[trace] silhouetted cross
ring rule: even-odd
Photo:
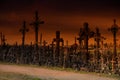
[[[39,26],[40,24],[44,24],[44,21],[39,20],[38,13],[38,11],[36,11],[35,14],[35,21],[29,25],[33,25],[34,26],[35,34],[35,43],[37,49],[38,46],[38,34]]]
[[[76,39],[79,40],[80,45],[80,49],[82,45],[82,41],[84,41],[84,47],[86,58],[85,62],[88,63],[89,59],[88,46],[88,42],[89,38],[93,37],[94,36],[94,32],[91,31],[88,26],[88,23],[85,22],[83,25],[85,27],[81,28],[80,29],[79,38]]]
[[[4,46],[6,44],[6,40],[7,40],[5,37],[5,35],[2,35],[2,42]]]
[[[23,27],[19,30],[22,34],[22,46],[24,46],[25,42],[25,35],[27,31],[28,33],[29,29],[26,28],[26,21],[23,22]]]
[[[114,60],[116,64],[117,62],[117,55],[116,42],[116,35],[118,31],[120,28],[120,27],[118,27],[117,23],[116,25],[116,20],[114,18],[113,22],[115,23],[111,26],[112,27],[107,30],[110,31],[111,31],[113,35],[114,48],[113,54],[114,52],[113,58],[113,62]],[[113,63],[112,69],[116,69],[115,63],[114,65]]]
[[[44,39],[43,44],[43,46],[46,46],[47,43]]]
[[[61,61],[62,57],[61,59],[62,55],[60,53],[60,41],[62,43],[62,47],[64,45],[64,41],[63,38],[60,38],[60,31],[56,31],[56,38],[54,38],[52,44],[55,42],[56,42],[56,50],[55,57],[57,57],[58,63],[62,64],[61,63],[62,59]]]

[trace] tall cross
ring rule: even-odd
[[[56,31],[56,38],[54,38],[52,43],[56,42],[56,52],[55,59],[57,56],[58,60],[58,61],[61,65],[61,60],[60,60],[62,56],[61,57],[60,50],[60,42],[62,42],[62,47],[64,45],[64,41],[63,38],[60,38],[60,31]]]
[[[83,25],[84,27],[80,29],[79,38],[78,39],[80,43],[81,46],[81,42],[84,41],[84,46],[86,58],[85,63],[88,63],[89,58],[88,47],[88,42],[89,38],[93,37],[94,36],[94,32],[91,31],[88,26],[88,23],[85,22]]]
[[[56,38],[53,39],[53,42],[56,42],[56,48],[57,50],[56,51],[59,56],[59,54],[60,50],[59,52],[60,46],[60,42],[63,42],[63,40],[64,39],[60,38],[60,31],[56,31]]]
[[[114,18],[113,22],[115,23],[111,26],[112,27],[107,30],[110,31],[111,31],[113,35],[114,48],[114,51],[113,54],[114,52],[113,59],[117,65],[117,55],[116,42],[116,35],[118,31],[120,28],[120,27],[118,27],[117,23],[116,25],[116,20]],[[115,67],[115,64],[112,65]]]
[[[22,34],[22,46],[24,46],[25,42],[25,35],[27,31],[28,33],[29,29],[26,28],[26,21],[23,22],[23,27],[19,30]]]
[[[30,25],[34,26],[35,34],[35,43],[37,49],[38,47],[38,34],[39,26],[40,24],[44,24],[44,21],[39,20],[38,11],[36,11],[35,14],[35,21],[30,24]]]

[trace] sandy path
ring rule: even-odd
[[[44,79],[55,80],[53,79],[64,80],[114,80],[116,79],[112,79],[98,76],[89,74],[80,74],[71,72],[61,71],[52,70],[41,68],[26,67],[22,66],[10,65],[6,65],[0,64],[0,71],[5,72],[12,72],[24,74],[29,75],[36,76]]]

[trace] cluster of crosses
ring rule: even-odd
[[[100,68],[100,62],[103,61],[102,54],[101,55],[99,50],[100,48],[100,44],[104,45],[103,44],[103,42],[106,38],[102,37],[98,27],[96,27],[96,31],[95,32],[93,31],[89,28],[89,25],[86,21],[83,25],[83,28],[80,28],[80,30],[79,34],[77,38],[75,36],[75,43],[72,47],[73,50],[75,50],[74,52],[77,53],[77,51],[76,50],[79,49],[79,53],[83,53],[81,54],[84,55],[83,60],[82,58],[82,63],[86,65],[87,66],[89,66],[90,61],[89,46],[89,40],[90,38],[94,38],[95,43],[96,41],[95,52],[95,56],[94,61],[95,59],[95,63],[97,66],[97,68]],[[56,31],[56,38],[54,38],[51,45],[53,57],[53,62],[55,66],[59,65],[59,66],[63,65],[65,68],[66,64],[71,63],[67,61],[72,59],[70,57],[72,56],[70,54],[71,48],[68,48],[68,40],[67,43],[67,48],[64,45],[64,39],[60,37],[60,31]],[[32,26],[33,26],[35,33],[35,45],[34,49],[35,51],[33,57],[33,62],[36,64],[40,62],[40,60],[43,61],[39,58],[41,58],[40,50],[39,50],[42,45],[43,42],[44,49],[45,48],[50,49],[50,46],[46,47],[47,42],[45,41],[42,42],[42,33],[40,36],[40,48],[38,45],[39,41],[38,43],[38,36],[39,28],[40,24],[44,24],[44,21],[41,21],[39,18],[37,10],[35,13],[35,21],[29,24]],[[118,66],[117,67],[118,61],[116,45],[116,35],[119,29],[120,29],[116,23],[116,20],[114,20],[114,23],[111,28],[108,29],[108,31],[111,31],[113,35],[114,49],[114,51],[112,57],[112,71],[114,72]],[[26,21],[23,21],[23,25],[21,29],[19,30],[22,34],[22,49],[25,50],[24,45],[25,47],[25,40],[26,32],[30,31],[29,30],[26,26]],[[6,41],[5,37],[6,36],[1,33],[0,32],[1,41],[1,45],[5,45],[5,41]],[[68,54],[64,54],[65,49],[67,49],[67,53]],[[79,46],[78,46],[76,41],[80,42],[79,43]]]

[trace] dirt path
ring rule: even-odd
[[[63,80],[114,80],[116,79],[112,79],[98,76],[89,74],[80,74],[71,72],[61,71],[52,70],[41,68],[26,67],[22,66],[10,65],[6,65],[0,64],[0,71],[5,72],[11,72],[23,74],[34,76],[49,80],[56,80],[54,79]]]

